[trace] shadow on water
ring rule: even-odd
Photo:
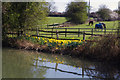
[[[25,51],[19,50],[7,49],[3,49],[2,56],[2,77],[5,78],[27,78],[31,77],[29,78],[39,77],[44,78],[44,76],[42,76],[46,73],[46,69],[45,68],[43,69],[39,68],[39,69],[35,67],[31,66],[34,62],[33,61],[33,60],[36,55],[33,54],[33,53]],[[37,73],[39,72],[43,72],[41,74]]]
[[[120,79],[120,70],[119,66],[111,65],[105,63],[99,62],[92,62],[84,60],[80,60],[66,56],[52,54],[42,53],[35,52],[29,51],[20,50],[8,49],[3,49],[3,68],[3,78],[86,78],[103,79],[107,79],[107,78],[118,80]]]

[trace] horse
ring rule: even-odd
[[[103,31],[103,28],[106,29],[106,25],[104,23],[100,23],[95,25],[95,29],[102,29]]]
[[[93,25],[93,21],[89,21],[89,27],[91,23],[92,26]]]
[[[103,25],[104,29],[106,29],[106,24],[104,23],[100,23]]]

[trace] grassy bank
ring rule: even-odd
[[[52,40],[52,39],[47,41],[46,39],[42,40],[44,39],[38,39],[34,38],[34,41],[32,41],[27,37],[23,39],[19,38],[19,39],[17,38],[13,38],[15,39],[11,38],[7,39],[8,40],[5,40],[9,42],[3,42],[4,47],[5,46],[9,46],[14,48],[30,50],[40,51],[44,52],[64,55],[68,55],[73,57],[80,58],[82,57],[90,60],[101,61],[115,62],[119,62],[120,60],[120,55],[119,51],[120,53],[119,39],[115,37],[115,35],[112,36],[108,37],[106,37],[108,38],[104,37],[98,39],[97,42],[82,42],[78,43],[77,41],[68,42],[70,41],[64,42],[66,41],[61,42],[63,41],[58,41]]]

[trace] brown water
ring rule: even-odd
[[[115,66],[106,64],[104,63],[96,62],[92,62],[69,57],[67,56],[58,55],[47,53],[40,53],[32,51],[20,50],[4,48],[3,47],[2,56],[2,75],[3,73],[2,77],[5,78],[88,78],[103,79],[110,78],[118,80],[120,79],[120,68]]]

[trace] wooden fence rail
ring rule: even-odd
[[[83,40],[85,40],[85,36],[87,35],[96,36],[104,36],[108,33],[118,33],[118,29],[106,29],[100,30],[92,28],[42,28],[42,29],[37,30],[40,32],[44,32],[42,34],[38,34],[42,36],[43,35],[51,35],[52,39],[54,34],[55,36],[56,34],[56,38],[59,39],[59,35],[65,35],[66,38],[67,36],[68,35],[78,35],[79,38],[81,34],[82,36],[83,34]],[[36,31],[37,33],[36,29],[26,29],[32,31]],[[96,34],[98,33],[104,33],[102,34]],[[73,30],[74,29],[74,30],[74,31],[69,31],[72,30]],[[58,31],[61,30],[63,31]],[[75,29],[77,30],[75,31]],[[52,34],[49,34],[50,33]]]
[[[66,38],[68,34],[68,36],[71,35],[77,35],[79,38],[81,34],[83,36],[83,40],[85,40],[86,35],[95,36],[107,36],[105,35],[110,33],[115,34],[115,33],[119,34],[119,29],[107,29],[99,30],[101,29],[97,30],[99,29],[89,28],[46,28],[38,29],[40,28],[35,28],[33,29],[25,29],[28,30],[24,32],[33,31],[37,32],[36,33],[36,35],[31,34],[33,35],[32,36],[44,37],[49,38],[54,38],[53,35],[56,35],[56,38],[54,39],[62,39],[58,36],[63,35],[65,35]],[[6,33],[9,34],[14,34],[15,35],[19,33]],[[51,37],[49,37],[46,35],[51,35]],[[70,39],[63,39],[66,40],[72,40]],[[101,34],[96,34],[99,33]],[[74,39],[77,40],[79,39]],[[46,36],[44,36],[45,34]],[[22,36],[22,33],[21,34]],[[25,33],[24,34],[25,36]]]

